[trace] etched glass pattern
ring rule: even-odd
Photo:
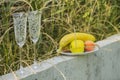
[[[34,44],[35,43],[38,41],[40,33],[40,29],[41,25],[40,26],[41,22],[41,13],[38,11],[31,11],[33,12],[29,12],[28,17],[29,15],[28,19],[29,25],[29,29],[30,37]]]
[[[15,39],[18,45],[21,47],[24,45],[26,38],[26,31],[27,21],[27,17],[25,13],[14,13],[13,15],[14,25]]]

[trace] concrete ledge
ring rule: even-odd
[[[44,61],[40,63],[39,64],[39,68],[37,69],[33,69],[33,65],[32,65],[29,67],[24,68],[25,72],[24,75],[19,75],[19,70],[14,72],[14,74],[12,73],[7,74],[0,77],[0,80],[120,80],[120,45],[120,34],[116,34],[104,40],[96,42],[100,47],[100,49],[87,55],[81,56],[62,56],[54,57],[50,59]]]

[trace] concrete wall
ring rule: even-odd
[[[44,62],[39,63],[39,68],[34,70],[33,68],[32,70],[32,64],[31,66],[24,69],[25,71],[24,75],[20,76],[18,73],[20,72],[18,71],[16,71],[15,74],[11,73],[4,75],[0,77],[0,80],[120,80],[120,34],[119,34],[112,36],[104,40],[97,42],[97,43],[100,47],[100,49],[86,55],[80,56],[60,56],[52,58],[48,60],[42,61]]]

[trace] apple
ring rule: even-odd
[[[94,50],[95,46],[95,43],[93,41],[87,40],[89,41],[85,41],[84,45],[85,43],[85,51],[90,51]]]
[[[70,44],[70,50],[72,53],[73,54],[82,54],[84,51],[84,41],[80,40],[73,40]]]

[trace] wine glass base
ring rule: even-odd
[[[20,70],[20,74],[24,74],[24,71],[22,70]]]
[[[33,65],[33,69],[38,69],[38,66],[37,65]]]
[[[20,75],[24,75],[25,72],[23,66],[20,66],[19,73]]]
[[[33,69],[36,70],[40,67],[39,66],[36,60],[35,60],[33,64]]]

